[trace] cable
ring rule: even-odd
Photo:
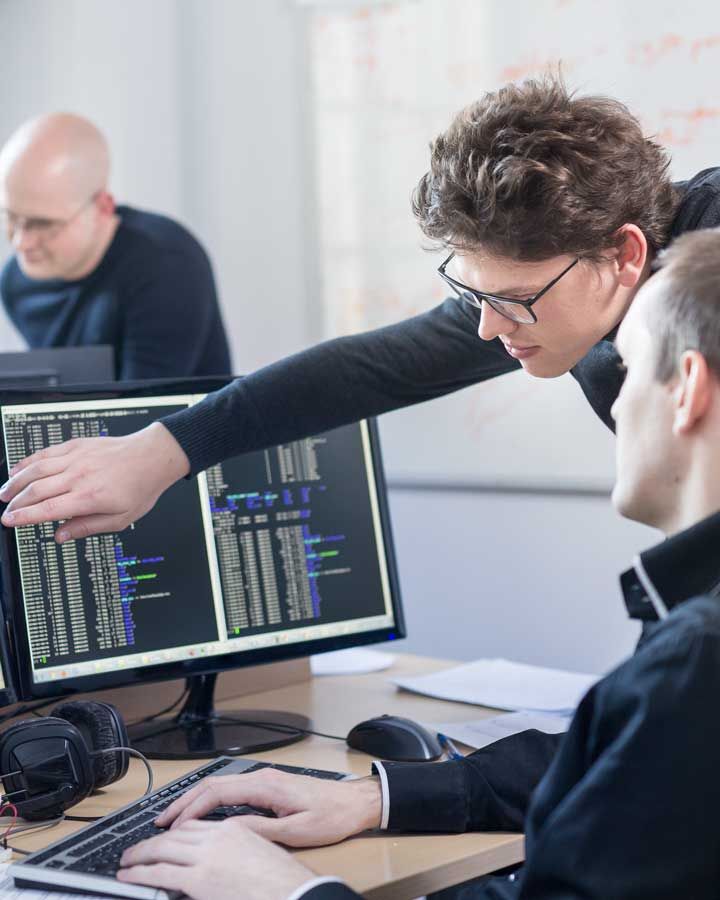
[[[47,820],[14,828],[14,835],[17,836],[33,831],[52,828],[58,825],[66,818],[62,815],[54,820]],[[3,842],[3,846],[21,855],[30,855],[33,851],[29,851]]]
[[[147,796],[152,792],[153,784],[153,773],[147,758],[141,753],[133,748],[123,747],[115,747],[97,751],[91,754],[91,756],[101,755],[113,752],[122,752],[127,753],[141,760],[145,766],[148,777],[148,783],[143,796]],[[68,815],[64,817],[69,821],[88,822],[93,822],[106,817],[104,816],[84,816]]]
[[[73,695],[69,694],[32,704],[26,704],[17,708],[12,712],[3,714],[0,718],[0,724],[13,718],[30,713],[34,713],[34,711],[53,704],[61,702]]]
[[[133,748],[121,746],[122,747],[114,747],[96,751],[90,754],[91,756],[104,755],[113,752],[123,752],[140,759],[143,763],[146,769],[148,777],[148,784],[143,796],[147,796],[152,792],[153,784],[153,773],[148,760],[142,753]]]
[[[171,712],[178,706],[179,706],[186,697],[189,692],[189,688],[186,687],[178,698],[169,706],[164,709],[135,721],[128,723],[128,727],[132,727],[138,725],[154,720],[166,714]]]
[[[12,820],[8,826],[2,837],[2,846],[7,848],[7,840],[14,827],[17,823],[18,812],[16,806],[10,802],[0,807],[0,817],[4,816],[5,812],[8,810],[12,811]]]
[[[313,735],[345,742],[347,737],[328,734],[309,729],[304,729],[298,726],[294,726],[283,723],[266,722],[243,719],[232,716],[220,716],[215,717],[215,721],[246,725],[272,731],[291,734],[300,734]]]

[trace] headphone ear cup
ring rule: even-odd
[[[93,769],[86,742],[79,730],[65,719],[47,717],[17,722],[0,734],[0,771],[5,773],[2,778],[4,790],[10,797],[20,816],[31,822],[59,816],[64,810],[88,797],[93,789]]]
[[[126,728],[120,713],[112,704],[98,701],[73,701],[58,705],[52,711],[52,715],[66,720],[76,727],[82,735],[86,743],[90,754],[115,747],[129,747],[129,739]],[[129,762],[127,753],[102,753],[91,757],[94,780],[94,790],[98,790],[122,778],[127,773]]]

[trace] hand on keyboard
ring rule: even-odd
[[[166,809],[156,820],[157,826],[175,828],[190,820],[202,818],[218,807],[247,804],[274,812],[277,818],[260,815],[241,815],[242,824],[269,839],[293,847],[309,847],[335,843],[361,831],[379,826],[381,815],[381,790],[377,778],[339,782],[292,774],[268,768],[245,774],[205,778]]]
[[[240,817],[218,823],[191,821],[173,830],[139,843],[124,853],[117,879],[122,882],[131,882],[181,892],[194,900],[236,900],[241,895],[246,900],[284,900],[303,885],[314,878],[314,873],[297,862],[290,854],[243,827],[248,817]]]

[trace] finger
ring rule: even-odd
[[[12,477],[37,462],[66,455],[69,452],[77,445],[78,440],[71,440],[59,444],[55,444],[37,451],[21,460],[11,468],[9,473]]]
[[[172,823],[171,829],[175,829],[183,825],[188,824],[192,820],[201,818],[224,802],[215,794],[207,793],[200,796],[186,807],[177,817]]]
[[[121,865],[127,866],[167,862],[183,865],[189,865],[199,860],[203,855],[201,850],[193,846],[189,840],[187,834],[179,840],[169,834],[143,841],[127,849],[121,857]]]
[[[91,515],[73,519],[64,523],[58,530],[55,535],[56,542],[61,544],[69,540],[85,538],[96,534],[112,532],[120,532],[126,529],[131,523],[129,516]]]
[[[286,792],[282,783],[286,779],[296,779],[297,777],[267,770],[254,774],[206,779],[203,783],[190,791],[168,808],[165,812],[167,816],[157,820],[158,825],[166,827],[171,823],[172,829],[193,818],[200,818],[216,807],[225,803],[254,805],[271,809],[276,812],[287,806]]]
[[[204,814],[214,808],[221,803],[220,796],[214,792],[214,789],[209,781],[192,788],[175,801],[156,818],[156,824],[161,827],[166,827],[171,823],[175,823],[176,826],[181,823],[176,821],[181,814],[198,800],[210,792],[212,795],[207,797],[208,804],[212,799],[212,805],[208,806],[202,814]]]
[[[97,498],[88,493],[69,492],[57,497],[53,497],[18,510],[6,510],[2,517],[2,523],[9,527],[19,527],[47,522],[66,520],[60,530],[58,540],[62,542],[71,538],[85,537],[104,531],[122,530],[130,524],[131,519],[126,512],[111,515],[98,513],[97,507],[98,503]]]
[[[119,870],[116,875],[118,880],[136,883],[178,891],[186,894],[186,886],[189,880],[189,871],[188,867],[164,863],[152,865],[139,865]]]
[[[61,458],[53,458],[32,464],[16,475],[10,478],[2,487],[0,491],[0,500],[8,503],[16,498],[31,484],[41,481],[45,478],[59,474],[67,468],[67,461]]]
[[[8,504],[8,511],[13,512],[21,508],[36,504],[52,497],[61,496],[71,489],[70,480],[65,472],[60,472],[35,479],[23,489],[20,493],[15,495],[13,500]]]
[[[3,523],[9,526],[16,527],[35,524],[48,521],[57,521],[96,514],[97,497],[87,492],[76,492],[64,493],[58,497],[50,497],[40,502],[18,509],[7,509],[3,516]]]

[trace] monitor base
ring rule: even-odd
[[[205,759],[223,755],[244,755],[277,748],[302,740],[313,723],[304,715],[283,711],[250,709],[246,710],[216,711],[213,707],[213,697],[216,675],[202,675],[188,679],[189,696],[178,716],[145,720],[128,727],[131,746],[151,759]]]

